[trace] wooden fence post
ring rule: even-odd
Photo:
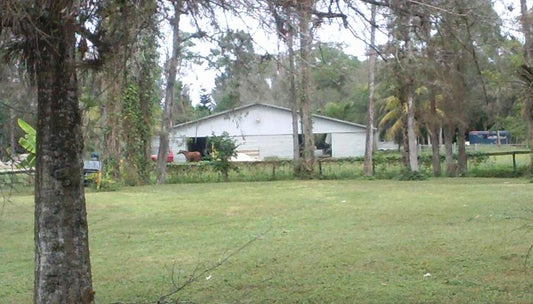
[[[515,158],[516,153],[514,152],[512,153],[513,163],[513,172],[516,173],[516,156]]]

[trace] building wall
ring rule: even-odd
[[[181,126],[175,130],[176,133],[190,137],[207,137],[213,134],[220,135],[225,131],[231,136],[261,135],[282,134],[292,134],[292,126],[290,112],[266,107],[256,108],[255,107],[240,111],[232,112],[217,116],[210,119],[201,120]]]
[[[280,134],[287,135],[292,134],[292,121],[291,112],[286,110],[259,105],[246,108],[239,111],[228,112],[211,118],[185,124],[175,127],[173,133],[189,137],[208,137],[213,134],[218,135],[225,131],[231,136],[264,135]],[[344,122],[318,117],[313,117],[313,133],[364,132],[365,128]]]
[[[292,139],[292,135],[272,135],[268,136],[247,136],[243,141],[242,138],[238,140],[241,144],[237,150],[258,150],[259,154],[259,159],[262,160],[269,157],[276,157],[282,159],[292,159],[293,154],[292,153],[293,146]]]
[[[366,135],[365,133],[332,133],[332,157],[336,158],[345,157],[364,156]]]
[[[261,161],[266,157],[276,157],[284,159],[292,159],[292,119],[290,110],[258,104],[228,112],[194,122],[178,125],[171,131],[170,140],[170,147],[174,154],[175,163],[185,161],[183,155],[176,155],[179,150],[186,150],[186,138],[209,137],[213,134],[220,135],[225,131],[240,144],[238,150],[258,150]],[[331,134],[332,142],[332,157],[351,157],[364,155],[365,130],[364,126],[316,116],[313,119],[313,133],[318,134]],[[153,147],[158,147],[158,139],[154,142]]]

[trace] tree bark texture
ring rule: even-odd
[[[522,31],[524,35],[525,40],[524,49],[524,55],[526,59],[526,65],[533,66],[533,37],[531,29],[532,25],[531,18],[530,18],[526,0],[520,0],[521,8],[521,19]],[[526,119],[528,127],[529,140],[529,144],[532,150],[530,162],[530,169],[533,173],[533,88],[530,86],[527,90],[527,94],[525,103],[524,115]]]
[[[104,144],[103,159],[105,166],[104,170],[116,179],[120,179],[120,163],[121,151],[120,138],[121,128],[120,113],[122,112],[119,97],[121,94],[123,83],[120,71],[121,71],[122,62],[119,55],[115,54],[119,58],[114,58],[110,63],[110,68],[104,73],[105,81],[108,85],[108,89],[106,93],[106,98],[101,108],[102,121],[102,125],[104,129]]]
[[[312,178],[314,174],[314,149],[315,151],[314,138],[312,128],[312,123],[310,91],[310,52],[312,39],[309,24],[311,20],[311,1],[303,1],[299,6],[298,12],[299,18],[300,52],[300,98],[301,120],[304,145],[303,162],[303,168],[305,171],[305,177]]]
[[[414,99],[412,85],[407,90],[407,106],[408,110],[407,117],[407,131],[409,150],[408,149],[409,161],[409,169],[414,172],[418,172],[419,170],[418,161],[417,140],[415,132],[415,120]]]
[[[16,149],[17,142],[16,144],[15,133],[16,127],[15,112],[13,108],[9,108],[9,138],[10,148],[9,153],[10,151],[10,157],[14,157],[16,154],[15,147]]]
[[[428,131],[431,142],[432,154],[432,164],[433,176],[437,177],[441,175],[441,168],[440,145],[441,145],[440,136],[441,125],[438,113],[437,112],[436,87],[433,82],[429,85],[430,95],[430,120],[428,124]],[[434,58],[433,56],[429,58]]]
[[[182,5],[182,1],[177,1],[173,3],[174,9],[174,16],[171,21],[173,33],[173,39],[172,54],[167,67],[167,83],[165,93],[165,100],[160,139],[157,163],[157,184],[163,184],[166,180],[166,157],[169,152],[169,134],[172,127],[173,119],[173,111],[175,96],[175,90],[174,90],[178,65],[180,60],[181,48],[180,27],[179,27]]]
[[[466,147],[466,143],[465,136],[466,130],[463,124],[459,124],[458,129],[457,141],[458,149],[457,170],[459,175],[464,177],[467,173],[467,164]]]
[[[444,138],[445,151],[446,173],[447,176],[451,177],[456,175],[456,166],[455,162],[453,158],[453,141],[455,130],[453,123],[445,123],[443,128]]]
[[[82,158],[83,141],[81,127],[81,116],[78,101],[75,53],[75,26],[73,1],[51,1],[41,5],[48,10],[33,21],[36,27],[31,34],[36,38],[34,48],[36,52],[36,74],[38,93],[37,148],[35,191],[35,264],[34,303],[93,303],[94,293],[92,289],[91,270],[89,254],[87,217],[82,178],[83,163]]]
[[[367,122],[365,146],[364,165],[363,171],[365,176],[373,176],[372,165],[372,159],[374,144],[374,124],[375,84],[376,56],[377,57],[376,51],[372,48],[375,46],[376,22],[376,5],[371,5],[371,34],[369,56],[369,64],[368,85],[369,93],[367,111]]]
[[[429,15],[425,15],[423,18],[423,23],[424,35],[426,43],[426,52],[428,61],[426,65],[427,84],[429,91],[429,98],[430,106],[427,124],[429,136],[430,137],[432,152],[432,164],[433,176],[437,177],[441,175],[441,167],[440,148],[441,142],[440,137],[441,123],[437,109],[437,94],[438,86],[436,85],[436,81],[440,68],[436,66],[436,47],[431,32],[431,24]]]
[[[407,53],[407,61],[405,71],[405,84],[407,108],[407,131],[409,150],[408,148],[409,169],[414,172],[419,172],[418,159],[417,139],[415,131],[415,111],[414,88],[414,75],[413,71],[414,59],[413,48],[411,38],[411,16],[409,12],[405,19],[405,25],[406,29],[404,29],[405,34],[404,40]]]
[[[289,30],[287,34],[288,36],[286,40],[287,45],[289,54],[289,71],[290,93],[290,98],[291,112],[292,122],[293,144],[293,168],[295,176],[300,176],[301,172],[300,146],[299,143],[299,115],[298,111],[299,107],[298,97],[296,83],[296,70],[295,65],[294,42],[294,32],[291,24]]]
[[[441,175],[441,169],[440,146],[439,136],[440,130],[440,126],[437,121],[436,123],[435,121],[430,124],[430,128],[429,133],[431,142],[432,154],[432,162],[433,176],[437,177]]]

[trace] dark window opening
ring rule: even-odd
[[[330,157],[331,157],[332,153],[331,144],[331,134],[327,133],[323,133],[321,134],[314,134],[314,137],[315,149],[320,150],[321,150],[321,154],[317,154],[317,156]],[[303,142],[303,135],[299,133],[298,138],[300,156],[303,156],[304,145]]]
[[[322,154],[319,156],[327,156],[331,157],[332,153],[331,144],[331,135],[326,133],[323,133],[319,134],[315,134],[315,139],[314,137],[316,149],[322,151]]]
[[[207,146],[208,138],[206,137],[196,137],[194,138],[188,138],[187,141],[187,150],[191,152],[193,151],[197,151],[201,153],[202,157],[202,158],[206,156],[207,156]]]

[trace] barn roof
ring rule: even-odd
[[[279,106],[267,104],[259,103],[254,103],[252,104],[244,105],[231,109],[203,117],[199,119],[179,124],[173,126],[172,128],[174,129],[183,127],[212,119],[216,117],[223,116],[228,114],[245,110],[249,108],[256,107],[263,107],[276,109],[284,111],[291,112],[291,109]],[[321,119],[325,120],[332,121],[348,125],[367,129],[365,125],[346,121],[325,116],[314,114],[311,116],[316,119]]]

